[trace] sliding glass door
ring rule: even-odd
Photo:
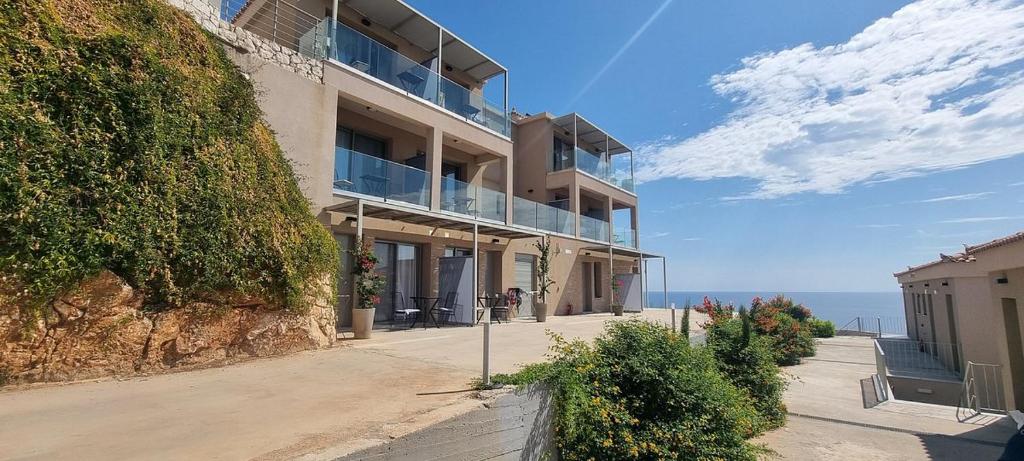
[[[408,244],[377,241],[374,245],[374,251],[379,260],[375,269],[383,278],[385,282],[381,303],[377,307],[375,321],[391,321],[394,317],[394,309],[413,308],[412,302],[409,297],[419,295],[419,275],[420,261],[418,247],[414,245]]]

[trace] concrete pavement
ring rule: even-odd
[[[344,340],[338,348],[241,363],[226,367],[122,380],[103,380],[62,385],[44,385],[0,391],[0,460],[120,459],[316,459],[341,456],[480,407],[479,401],[470,397],[469,384],[480,374],[482,327],[455,327],[442,329],[376,332],[370,341]],[[606,313],[582,316],[552,317],[544,324],[520,321],[492,327],[492,372],[510,372],[520,364],[542,361],[550,343],[545,330],[588,340],[600,333],[605,321],[616,320]],[[668,311],[647,311],[643,317],[668,323]]]

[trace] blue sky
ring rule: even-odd
[[[1024,155],[1024,67],[1024,4],[1020,1],[923,0],[916,2],[874,1],[637,1],[544,1],[412,0],[412,4],[510,69],[511,104],[522,112],[579,112],[638,150],[642,247],[668,257],[670,290],[894,291],[892,272],[986,240],[1024,229]]]

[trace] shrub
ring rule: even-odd
[[[806,325],[813,338],[829,338],[835,336],[836,327],[832,321],[813,318],[807,320]]]
[[[780,373],[773,350],[773,342],[771,338],[749,333],[749,328],[744,328],[745,323],[749,325],[750,319],[745,315],[740,318],[718,323],[707,331],[707,345],[716,358],[719,369],[734,385],[747,393],[761,418],[757,428],[759,432],[781,426],[785,420],[785,407],[782,401],[782,396],[786,384]]]
[[[637,320],[609,323],[593,347],[579,340],[570,342],[555,337],[554,361],[545,379],[554,388],[557,414],[555,422],[556,439],[561,458],[566,460],[685,459],[709,460],[714,459],[755,460],[759,449],[745,440],[756,432],[759,416],[747,394],[733,386],[719,370],[711,351],[703,347],[690,347],[680,335],[661,326]]]
[[[268,126],[261,119],[253,86],[227,57],[221,45],[182,12],[158,0],[43,0],[0,5],[0,157],[0,275],[9,275],[25,285],[30,301],[25,313],[38,317],[48,300],[106,268],[145,292],[147,308],[169,307],[229,290],[261,297],[294,310],[306,307],[312,293],[331,304],[334,295],[317,289],[323,280],[335,280],[338,265],[337,246],[329,232],[316,220]]]
[[[800,363],[800,358],[815,356],[815,345],[810,333],[801,323],[784,314],[779,314],[776,319],[779,326],[772,336],[774,350],[776,354],[777,363],[781,365],[794,365]]]

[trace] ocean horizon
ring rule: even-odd
[[[694,306],[702,304],[704,296],[719,300],[724,304],[732,304],[737,307],[750,305],[754,297],[766,298],[781,294],[810,309],[816,317],[833,321],[839,328],[859,317],[866,318],[881,318],[888,323],[899,322],[904,318],[902,293],[897,291],[891,292],[794,292],[756,291],[668,291],[669,306],[674,303],[676,308],[681,308],[688,302]],[[653,291],[649,293],[649,308],[665,308],[664,292]]]

